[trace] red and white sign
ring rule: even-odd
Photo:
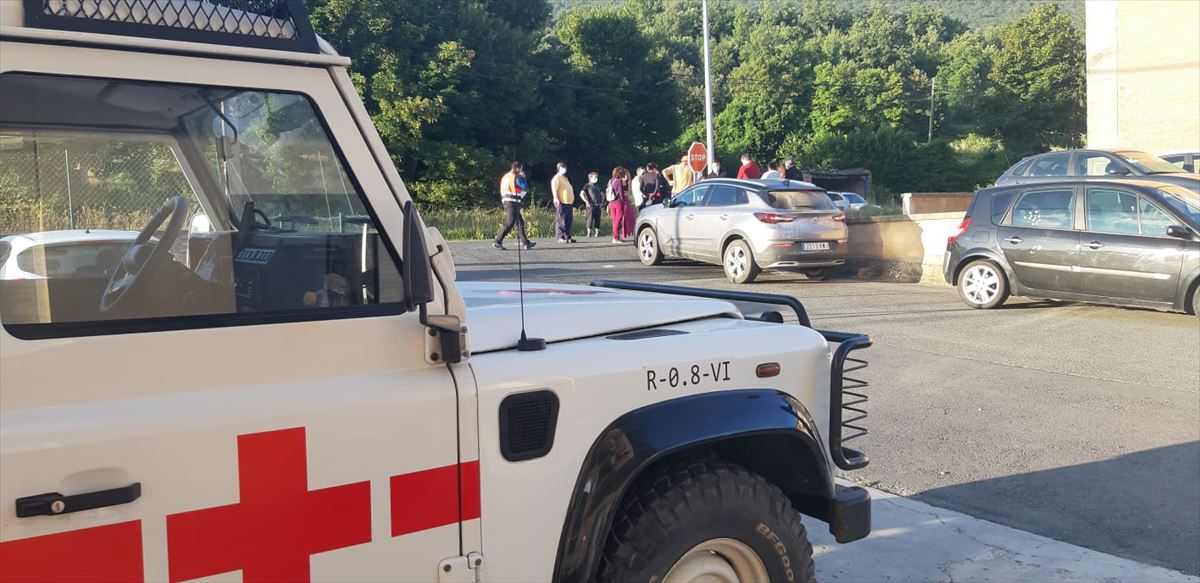
[[[693,142],[688,150],[688,158],[689,164],[693,171],[698,172],[703,172],[707,166],[709,161],[709,154],[707,149],[704,144],[697,142]]]

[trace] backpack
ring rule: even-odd
[[[611,180],[607,187],[605,194],[605,200],[608,202],[612,202],[616,200],[616,196],[612,188]]]

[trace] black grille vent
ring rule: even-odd
[[[506,396],[500,406],[499,415],[501,452],[508,461],[520,461],[546,456],[553,446],[559,403],[557,396],[552,391],[544,390]]]
[[[58,29],[198,42],[229,44],[252,47],[317,52],[316,42],[303,3],[298,0],[25,0],[26,24],[31,27]]]

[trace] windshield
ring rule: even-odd
[[[1180,168],[1162,159],[1147,153],[1138,151],[1119,151],[1114,153],[1119,156],[1145,174],[1153,174],[1176,173],[1181,172]]]
[[[857,194],[852,193],[844,194],[844,197],[851,202],[856,204],[865,203],[866,201],[864,198]]]
[[[1170,206],[1178,212],[1189,218],[1196,226],[1200,226],[1200,195],[1185,188],[1172,185],[1165,185],[1158,188],[1159,192],[1163,194],[1163,200]]]
[[[776,209],[787,210],[818,211],[833,210],[837,208],[831,199],[821,190],[791,190],[789,191],[769,191],[762,194],[765,201],[772,207]]]

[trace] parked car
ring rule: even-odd
[[[645,208],[639,216],[635,231],[639,258],[647,266],[659,264],[665,257],[680,257],[721,264],[729,280],[738,283],[751,283],[763,269],[796,268],[812,279],[824,279],[833,267],[844,264],[847,253],[847,231],[845,215],[819,187],[806,182],[782,180],[755,180],[711,179],[687,188],[663,204]]]
[[[996,308],[1012,295],[1118,304],[1196,313],[1200,302],[1200,195],[1174,184],[1147,179],[1135,181],[1074,181],[986,188],[975,194],[960,227],[949,237],[945,260],[944,280],[957,287],[963,300],[972,308]]]
[[[1070,177],[1079,177],[1086,180],[1112,180],[1135,179],[1151,176],[1157,181],[1182,186],[1200,194],[1200,177],[1183,171],[1180,167],[1147,153],[1133,150],[1066,150],[1041,154],[1025,158],[1005,171],[996,182],[997,186],[1051,182],[1061,181]]]
[[[99,230],[58,230],[6,236],[0,239],[0,281],[75,278],[106,278],[139,234],[135,231]]]
[[[1196,173],[1200,172],[1200,152],[1192,151],[1178,151],[1159,154],[1158,157],[1179,167],[1188,172]]]
[[[828,191],[826,193],[836,206],[844,212],[848,212],[857,211],[869,205],[868,202],[859,194],[852,192],[846,192]]]

